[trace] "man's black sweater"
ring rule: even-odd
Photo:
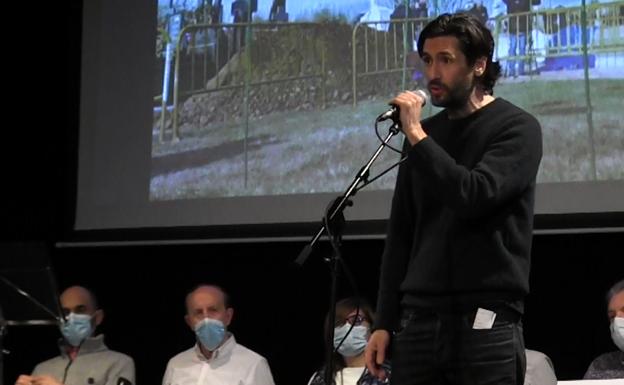
[[[495,301],[521,301],[528,292],[528,285],[536,176],[542,153],[541,131],[539,123],[531,115],[503,99],[498,98],[464,118],[451,120],[444,110],[421,123],[428,137],[411,147],[406,141],[408,160],[399,167],[385,249],[382,259],[376,329],[396,330],[401,305],[426,307],[475,305]]]

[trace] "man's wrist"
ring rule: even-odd
[[[416,144],[422,140],[427,137],[427,135],[422,128],[423,127],[419,124],[407,129],[406,131],[406,135],[408,140],[412,146]]]

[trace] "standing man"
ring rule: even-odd
[[[210,285],[200,285],[186,296],[186,310],[185,321],[194,332],[197,339],[195,346],[175,356],[169,361],[163,381],[163,385],[194,385],[201,384],[224,385],[275,385],[267,361],[263,357],[237,343],[233,335],[226,330],[232,320],[234,309],[230,306],[228,294],[218,286]]]
[[[129,356],[108,349],[103,340],[103,335],[92,336],[95,330],[103,321],[104,313],[99,307],[96,299],[92,292],[82,286],[72,286],[63,291],[60,297],[61,306],[68,320],[60,327],[63,338],[59,343],[61,354],[56,357],[38,364],[31,375],[20,375],[15,385],[117,385],[131,385],[135,383],[135,369],[133,360]]]
[[[257,1],[247,0],[233,0],[231,7],[231,14],[233,18],[233,23],[249,23],[252,19],[252,15],[257,9]],[[236,26],[234,30],[234,44],[237,44],[235,48],[238,52],[242,49],[246,43],[246,26]]]
[[[423,61],[432,104],[446,109],[421,122],[422,99],[414,92],[403,92],[390,103],[399,106],[402,129],[406,137],[404,151],[409,158],[399,167],[381,270],[378,298],[378,316],[366,350],[367,365],[374,374],[384,376],[378,365],[385,359],[390,341],[393,337],[393,371],[391,381],[393,385],[456,384],[522,384],[525,371],[525,356],[521,322],[523,300],[529,289],[529,271],[536,175],[542,152],[540,124],[531,115],[507,101],[493,96],[493,88],[500,73],[500,64],[493,62],[494,42],[490,31],[474,17],[464,14],[444,14],[429,23],[419,36],[418,51]]]

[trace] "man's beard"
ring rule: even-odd
[[[450,87],[438,80],[433,80],[429,82],[429,86],[434,85],[441,87],[445,90],[445,97],[437,100],[432,96],[431,101],[434,106],[446,108],[452,110],[457,110],[462,108],[466,105],[475,86],[474,80],[468,77]]]

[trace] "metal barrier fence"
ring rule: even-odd
[[[537,59],[569,57],[582,54],[585,49],[588,54],[597,54],[621,52],[624,48],[624,1],[610,3],[595,3],[582,7],[567,7],[504,15],[497,18],[494,33],[497,59],[507,63],[506,72],[507,76],[516,74],[515,67],[519,67],[518,72],[534,73],[537,68]],[[560,66],[571,66],[583,64],[571,62]]]
[[[382,74],[401,73],[401,88],[405,89],[409,70],[414,68],[419,64],[409,61],[409,52],[416,52],[415,42],[419,33],[430,19],[424,18],[409,18],[384,21],[375,21],[359,22],[353,27],[352,40],[352,70],[353,106],[357,106],[358,90],[358,81],[363,78]],[[419,60],[415,55],[413,59]]]
[[[173,99],[171,108],[172,122],[172,136],[174,141],[179,139],[179,108],[182,99],[190,96],[228,90],[239,89],[244,91],[242,106],[247,132],[249,116],[249,95],[251,88],[266,85],[310,79],[317,79],[320,83],[322,108],[325,108],[325,80],[326,76],[325,47],[323,40],[317,39],[318,31],[324,25],[317,23],[234,23],[232,24],[199,24],[186,26],[180,33],[175,45],[172,95]],[[269,60],[278,57],[285,57],[294,62],[289,64],[285,70],[268,78],[264,74],[258,73],[259,65],[256,61]],[[164,140],[166,128],[167,98],[162,96],[154,98],[162,102],[159,136],[160,142]],[[286,35],[281,45],[261,44],[260,41],[268,43]]]
[[[204,24],[187,26],[181,32],[175,45],[175,65],[173,78],[172,133],[174,141],[179,137],[178,117],[181,98],[231,89],[244,89],[242,104],[247,134],[249,117],[249,92],[252,87],[314,78],[320,82],[322,105],[325,109],[326,81],[328,71],[326,59],[327,42],[318,39],[319,31],[326,25],[319,23],[240,23],[236,24]],[[624,51],[624,0],[611,3],[596,3],[581,7],[560,8],[499,16],[493,20],[496,49],[496,59],[503,62],[507,76],[513,75],[513,71],[523,68],[530,73],[537,68],[537,59],[565,57],[569,55],[615,53]],[[423,18],[356,23],[352,28],[351,45],[353,106],[357,106],[360,83],[364,78],[386,74],[401,74],[401,88],[419,72],[420,61],[415,46],[418,34],[430,19]],[[266,79],[257,73],[259,62],[268,55],[268,61],[281,55],[298,58],[299,65]],[[166,98],[162,98],[162,107],[159,138],[163,141],[165,130]],[[281,36],[292,36],[281,46],[260,43],[274,41]],[[309,69],[302,72],[302,65]],[[186,68],[182,71],[183,60]]]
[[[586,6],[583,18],[583,7],[572,7],[504,15],[491,20],[496,49],[495,59],[502,62],[506,76],[515,75],[510,72],[513,67],[527,64],[526,73],[533,73],[537,68],[537,59],[558,58],[581,54],[584,46],[589,54],[615,53],[624,51],[624,0],[611,3],[595,3]],[[359,23],[354,26],[352,40],[352,72],[353,106],[357,106],[358,91],[362,78],[383,74],[402,73],[401,88],[404,89],[410,74],[419,71],[418,64],[410,63],[409,59],[411,53],[416,51],[415,43],[419,32],[430,19],[402,19],[398,20]],[[585,37],[586,45],[582,44]],[[416,54],[414,59],[419,60]]]

